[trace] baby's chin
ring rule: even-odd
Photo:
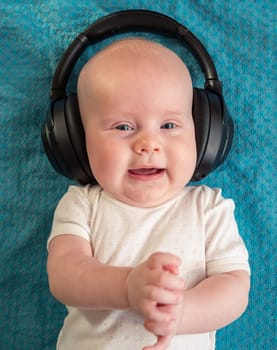
[[[120,194],[111,194],[113,197],[119,201],[131,206],[143,208],[150,208],[159,206],[169,201],[179,194],[180,191],[178,192],[163,194],[160,191],[156,190],[148,191],[150,190],[146,190],[144,191],[136,191],[131,193],[118,195]]]

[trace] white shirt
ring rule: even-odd
[[[176,255],[181,258],[180,276],[184,278],[187,287],[191,288],[207,277],[215,274],[238,270],[249,270],[247,251],[239,234],[234,217],[234,204],[232,200],[223,199],[219,189],[211,189],[205,186],[187,187],[175,198],[159,206],[151,208],[139,208],[128,205],[117,200],[97,186],[90,186],[80,187],[72,186],[62,199],[56,210],[51,234],[49,241],[55,236],[68,233],[80,236],[91,242],[94,250],[94,255],[100,262],[116,266],[135,266],[144,261],[154,252],[168,252]],[[144,329],[142,316],[130,310],[105,310],[101,311],[87,310],[80,310],[76,308],[68,307],[69,312],[58,340],[58,349],[99,350],[141,350],[143,346],[153,344],[156,340],[154,335]],[[215,348],[214,332],[194,335],[179,335],[174,337],[168,349],[173,350],[211,350]]]

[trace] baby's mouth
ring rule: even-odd
[[[165,169],[159,168],[141,168],[137,169],[129,169],[129,173],[133,175],[139,175],[148,176],[161,174],[164,170]]]

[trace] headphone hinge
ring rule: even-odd
[[[222,82],[220,80],[216,79],[207,79],[205,82],[205,86],[204,86],[206,90],[212,91],[217,93],[221,95],[222,95],[223,88],[222,87]]]

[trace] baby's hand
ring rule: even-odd
[[[127,278],[127,294],[130,307],[138,311],[144,315],[145,319],[157,324],[164,323],[171,323],[175,316],[173,311],[167,307],[178,304],[182,297],[182,293],[184,289],[184,281],[177,276],[179,266],[181,262],[179,258],[169,253],[154,253],[145,262],[132,269]]]
[[[182,306],[182,301],[178,304],[174,305],[167,305],[157,304],[156,307],[165,312],[171,314],[172,318],[170,321],[157,322],[150,320],[145,320],[144,325],[147,330],[153,333],[157,336],[157,340],[155,344],[144,347],[143,350],[166,350],[170,344],[171,340],[176,333],[178,320],[179,319]],[[178,268],[168,265],[170,266],[164,266],[163,269],[175,275],[179,274]]]
[[[165,320],[158,322],[154,321],[150,319],[145,320],[144,325],[147,330],[151,332],[157,336],[157,342],[153,345],[145,348],[144,350],[159,350],[166,349],[171,339],[177,332],[178,328],[178,324],[180,321],[183,311],[183,303],[181,300],[178,304],[174,305],[165,305],[157,306],[160,310],[166,313],[169,313],[172,317],[170,321]]]
[[[168,347],[170,343],[173,336],[158,336],[157,338],[157,342],[155,344],[148,346],[144,347],[143,350],[166,350]]]
[[[172,317],[170,321],[165,320],[160,322],[153,321],[149,319],[144,321],[144,327],[150,332],[157,336],[157,340],[155,344],[144,347],[143,350],[166,350],[170,343],[172,338],[176,335],[178,327],[178,323],[180,319],[182,311],[182,301],[178,304],[174,305],[157,305],[157,309],[158,308],[166,313],[170,314]]]

